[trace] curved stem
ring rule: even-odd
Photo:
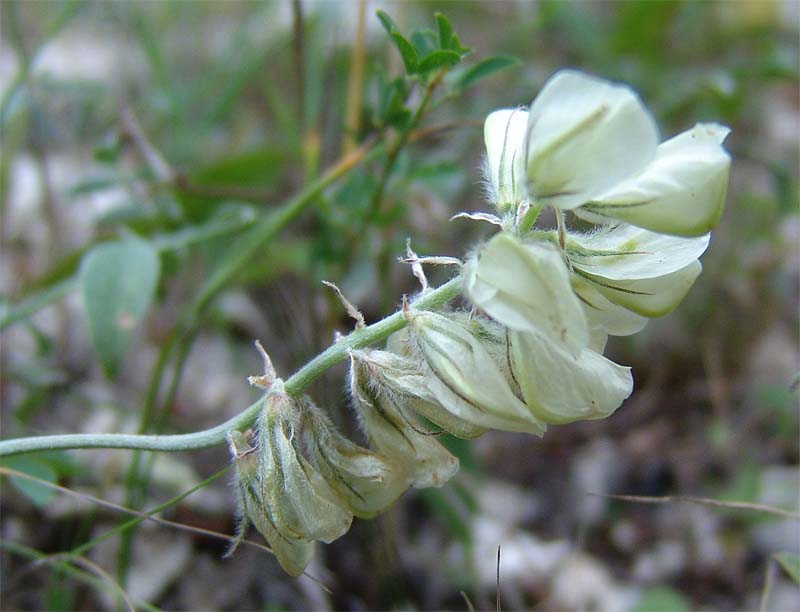
[[[229,420],[209,429],[188,434],[168,435],[98,434],[70,434],[19,438],[0,442],[0,457],[43,450],[92,448],[119,448],[174,452],[206,448],[225,442],[227,433],[231,430],[248,428],[262,408],[262,397],[239,414]],[[292,395],[300,395],[315,379],[332,366],[346,358],[349,350],[368,346],[383,340],[406,325],[402,312],[398,311],[376,323],[348,335],[315,357],[285,381],[285,390]],[[412,303],[412,307],[419,309],[436,309],[460,294],[461,278],[457,276],[439,287],[424,294]]]

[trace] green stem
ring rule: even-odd
[[[224,443],[228,432],[235,429],[244,429],[250,426],[262,407],[262,397],[238,415],[221,424],[209,429],[188,434],[167,435],[91,434],[70,434],[19,438],[0,442],[0,457],[44,450],[90,448],[119,448],[174,452],[202,449]],[[349,350],[366,347],[383,340],[406,325],[402,312],[398,311],[382,320],[363,329],[353,332],[318,355],[285,381],[285,389],[291,395],[298,396],[319,376],[332,366],[346,358]],[[460,294],[461,278],[457,277],[439,287],[424,294],[411,305],[417,309],[436,309]]]

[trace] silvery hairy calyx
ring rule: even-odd
[[[710,231],[721,218],[731,159],[721,144],[730,130],[718,124],[700,124],[661,143],[655,121],[633,89],[575,71],[560,71],[547,81],[529,108],[496,110],[486,118],[486,187],[493,211],[457,215],[494,223],[501,230],[461,263],[461,291],[468,308],[427,311],[403,304],[405,327],[388,338],[385,346],[350,351],[349,400],[363,435],[361,444],[348,440],[309,397],[290,397],[271,371],[255,381],[266,389],[263,411],[252,432],[229,434],[237,475],[241,535],[250,522],[263,534],[287,574],[300,575],[310,561],[314,541],[329,542],[347,532],[353,517],[369,518],[383,511],[410,487],[442,486],[458,470],[458,461],[438,439],[442,432],[470,440],[490,429],[544,435],[549,425],[608,417],[633,392],[631,369],[603,356],[608,336],[634,335],[651,319],[668,313],[680,303],[702,270],[699,258],[709,245]],[[551,210],[555,228],[539,227],[536,222],[546,207]],[[419,277],[426,258],[409,257]],[[581,231],[570,230],[568,219],[578,219]],[[427,258],[434,264],[453,258]]]

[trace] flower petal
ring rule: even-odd
[[[559,71],[549,79],[531,105],[528,122],[526,166],[529,194],[539,202],[563,209],[572,209],[593,199],[622,180],[639,172],[654,158],[659,138],[655,121],[631,88],[572,70]]]
[[[590,330],[595,340],[591,347],[601,353],[601,332],[616,336],[628,336],[639,332],[645,327],[649,319],[614,303],[600,293],[593,282],[576,274],[572,278],[572,285],[574,290],[583,303]]]
[[[710,241],[710,234],[691,238],[671,236],[653,232],[627,224],[623,224],[615,227],[605,227],[590,235],[568,234],[567,250],[571,264],[580,270],[606,278],[618,280],[652,278],[671,273],[685,267],[704,253]]]
[[[633,382],[629,367],[620,366],[588,348],[584,349],[577,358],[539,334],[512,332],[510,337],[512,363],[526,403],[534,414],[547,423],[560,424],[581,420],[604,418],[613,413],[632,392]]]
[[[575,213],[590,220],[603,219],[617,219],[659,232],[685,236],[698,236],[708,232],[717,225],[722,213],[727,189],[730,164],[730,156],[721,144],[731,130],[718,124],[698,124],[694,127],[661,144],[652,163],[639,174],[598,195],[586,206]]]
[[[547,427],[530,413],[525,404],[515,396],[507,380],[483,345],[481,340],[457,322],[439,314],[429,312],[413,313],[409,323],[422,357],[423,364],[428,370],[426,385],[443,407],[457,417],[478,426],[508,431],[519,431],[542,435]]]
[[[468,261],[464,269],[464,289],[467,297],[502,325],[520,331],[538,331],[576,352],[588,344],[588,330],[583,308],[571,289],[567,268],[561,253],[553,246],[543,243],[524,244],[508,233],[499,233],[488,242],[479,254]]]
[[[654,278],[631,280],[612,280],[582,272],[580,274],[586,279],[590,281],[596,290],[612,302],[647,317],[659,317],[673,310],[682,300],[702,270],[700,262],[696,260],[686,267],[666,275]]]
[[[487,171],[492,190],[493,202],[500,211],[514,207],[527,198],[523,144],[527,128],[528,111],[520,109],[505,109],[493,112],[487,118],[484,125],[484,132],[487,154]]]

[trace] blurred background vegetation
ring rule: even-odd
[[[637,388],[619,412],[603,421],[552,428],[544,438],[492,432],[471,443],[445,441],[463,462],[460,474],[444,488],[410,492],[381,518],[356,522],[348,535],[319,551],[308,572],[322,581],[287,579],[269,553],[249,546],[224,561],[225,540],[145,521],[136,531],[121,526],[131,517],[92,501],[91,496],[138,509],[152,508],[200,484],[228,463],[227,448],[153,457],[128,451],[88,450],[18,456],[0,465],[67,487],[65,494],[19,477],[2,481],[2,608],[59,610],[124,608],[121,588],[139,609],[494,609],[496,594],[505,609],[682,610],[799,609],[800,522],[771,514],[673,502],[646,504],[608,498],[609,494],[707,497],[798,510],[798,297],[800,272],[798,190],[800,4],[795,0],[716,2],[84,2],[4,2],[0,45],[1,357],[2,438],[64,432],[189,432],[219,424],[258,399],[244,379],[262,368],[251,341],[260,338],[286,376],[352,326],[322,279],[335,281],[371,322],[389,313],[417,285],[406,266],[395,263],[410,235],[417,253],[461,256],[488,233],[479,223],[447,220],[458,211],[484,210],[481,180],[482,120],[492,109],[528,104],[551,72],[569,66],[633,85],[656,116],[665,138],[705,120],[728,124],[733,162],[726,213],[703,260],[705,271],[680,309],[631,338],[616,339],[609,356],[633,367]],[[234,505],[227,474],[165,509],[159,516],[192,527],[232,534]],[[316,382],[310,392],[346,431],[354,432],[338,367]],[[416,75],[377,16],[385,9],[418,57]],[[460,41],[437,55],[444,25],[434,13],[444,13]],[[359,161],[338,178],[325,174],[344,160]],[[496,586],[497,545],[502,546],[498,596]]]

